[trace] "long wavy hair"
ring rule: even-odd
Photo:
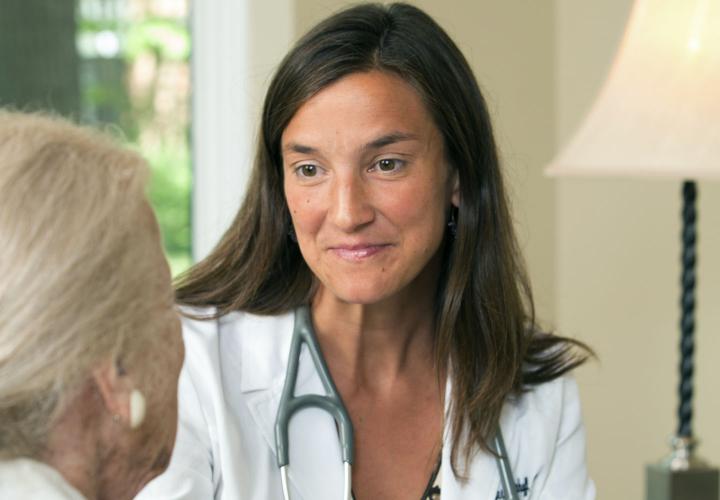
[[[287,239],[292,225],[283,191],[281,136],[292,117],[304,103],[327,86],[350,74],[377,70],[399,76],[413,86],[423,100],[442,135],[447,162],[457,171],[460,191],[456,236],[446,236],[435,310],[435,334],[437,367],[452,372],[453,391],[450,412],[453,472],[462,478],[458,462],[461,456],[466,464],[476,450],[487,450],[497,428],[501,408],[506,397],[560,376],[586,361],[592,352],[578,341],[542,333],[536,325],[532,295],[515,236],[488,111],[472,70],[455,44],[437,23],[415,6],[399,3],[389,5],[367,4],[352,7],[327,18],[302,37],[282,61],[267,91],[254,166],[246,197],[230,228],[210,255],[178,279],[177,300],[191,306],[216,306],[218,316],[238,309],[259,314],[281,314],[311,300],[315,281],[297,246]]]

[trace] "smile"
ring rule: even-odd
[[[389,248],[392,245],[386,244],[363,244],[359,245],[343,246],[330,247],[329,249],[331,253],[343,260],[352,261],[360,261],[374,256]]]

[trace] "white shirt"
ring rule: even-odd
[[[22,458],[0,461],[0,500],[85,500],[84,496],[67,482],[57,470],[43,463],[31,459]]]
[[[266,500],[282,499],[281,483],[275,455],[274,423],[284,382],[293,327],[293,313],[276,316],[259,316],[246,313],[231,313],[215,321],[183,320],[186,356],[179,387],[180,420],[175,450],[168,470],[149,484],[137,498],[144,500],[181,499]],[[562,377],[539,386],[505,404],[501,417],[501,427],[516,482],[521,486],[521,500],[594,500],[596,488],[588,476],[585,461],[585,439],[577,387],[572,378]],[[317,408],[297,412],[290,422],[289,435],[290,460],[289,473],[292,500],[336,500],[342,496],[343,472],[337,430],[332,416]],[[468,482],[462,482],[454,477],[450,463],[451,444],[446,436],[442,459],[442,500],[495,500],[502,497],[499,475],[495,458],[487,453],[478,453],[467,468]],[[323,393],[322,385],[307,350],[302,348],[295,394]]]

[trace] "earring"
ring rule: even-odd
[[[450,219],[447,224],[450,233],[453,239],[456,239],[457,235],[457,231],[456,214],[455,216],[456,211],[455,209],[451,209],[450,214]]]
[[[134,429],[140,426],[144,420],[146,412],[146,400],[142,393],[136,389],[132,389],[130,396],[130,428]]]

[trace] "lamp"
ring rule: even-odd
[[[718,470],[697,459],[692,424],[696,239],[696,179],[720,179],[720,2],[715,0],[636,0],[619,50],[607,79],[590,111],[572,139],[545,170],[551,176],[652,177],[683,180],[681,330],[678,397],[678,422],[671,455],[659,464],[648,466],[646,472],[647,500],[718,500]]]

